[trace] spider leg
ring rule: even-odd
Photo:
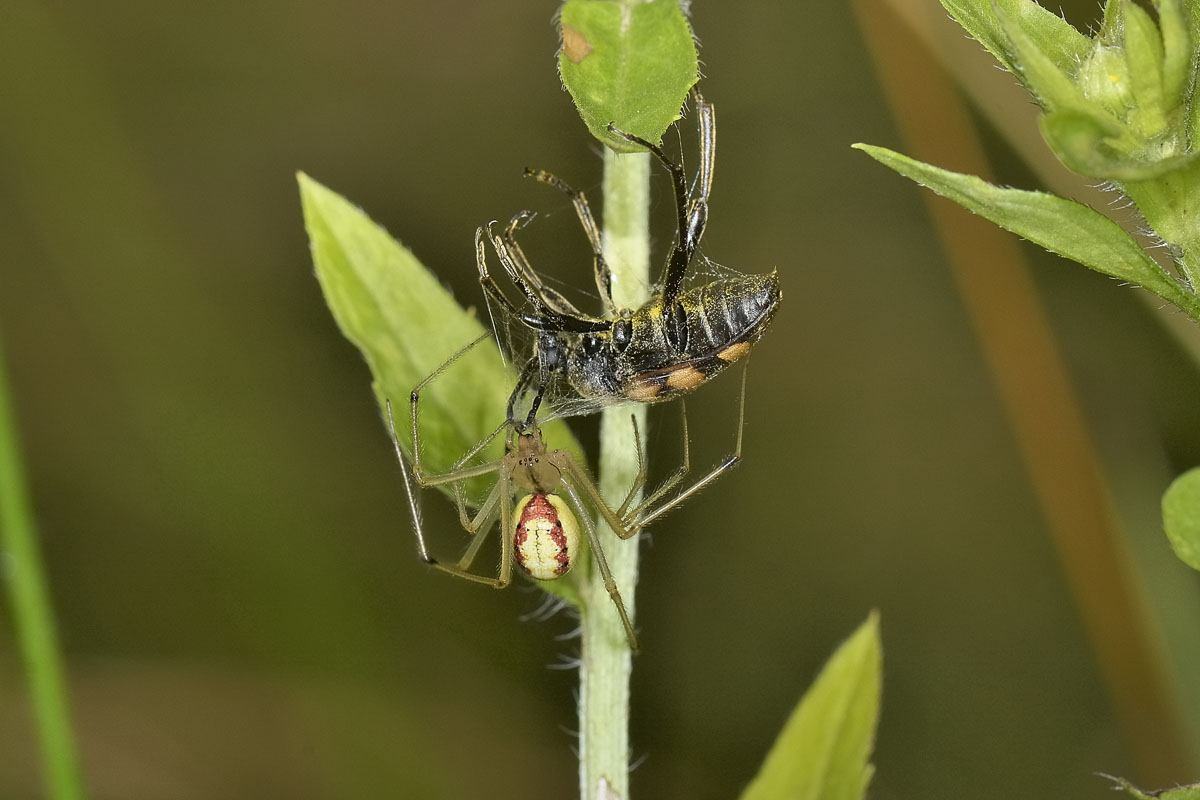
[[[583,505],[571,479],[564,474],[563,486],[570,502],[583,525],[596,566],[602,577],[605,588],[615,607],[623,625],[630,649],[636,651],[639,646],[632,624],[615,581],[609,567],[601,545],[594,521]],[[595,487],[588,479],[585,485],[590,496]],[[600,500],[597,510],[607,509],[606,505]],[[575,463],[572,457],[570,463]],[[612,513],[610,508],[608,514]]]
[[[460,560],[454,565],[444,564],[426,556],[426,561],[439,570],[453,576],[499,589],[507,587],[511,581],[511,540],[506,544],[502,541],[502,554],[500,568],[495,578],[470,572],[469,568],[475,559],[497,515],[497,507],[503,513],[504,502],[507,483],[503,478],[496,484],[475,520],[477,529],[473,532],[473,540]],[[511,507],[511,494],[507,504]]]
[[[467,468],[462,465],[487,446],[507,426],[507,422],[498,427],[479,442],[444,475],[426,475],[422,461],[422,449],[420,444],[419,417],[419,403],[420,391],[468,351],[490,336],[490,333],[484,333],[458,351],[414,387],[410,394],[410,406],[411,440],[413,452],[413,475],[417,482],[423,486],[431,486],[460,481],[497,470],[498,461]],[[393,434],[396,433],[389,399],[386,404]],[[398,437],[393,435],[398,450],[400,446]]]
[[[743,369],[739,406],[736,444],[734,452],[709,472],[694,483],[657,507],[649,511],[643,511],[648,506],[645,501],[633,512],[636,518],[628,527],[630,535],[639,531],[704,488],[740,462],[743,438],[746,384],[746,370]],[[678,482],[682,475],[677,475],[667,482],[672,485]],[[655,499],[663,493],[659,490],[655,492],[651,499]],[[685,449],[685,464],[681,472],[687,467],[686,454]]]
[[[452,566],[426,558],[432,566],[450,575],[502,590],[511,583],[513,555],[512,489],[509,464],[505,463],[498,480],[480,510],[475,521],[476,529],[473,541],[457,564]],[[486,534],[497,516],[497,507],[501,520],[501,562],[496,578],[471,573],[469,569],[480,549]]]
[[[635,454],[638,470],[623,503],[615,513],[625,521],[629,521],[634,514],[627,516],[626,512],[646,483],[647,474],[643,447],[636,415],[631,413],[630,417],[633,430],[635,449]]]
[[[537,379],[537,392],[532,402],[527,424],[532,423],[542,399],[545,386],[545,381],[542,375],[541,361],[536,354],[525,363],[520,373],[516,384],[507,403],[506,416],[509,423],[516,423],[516,406],[522,396],[532,385],[536,375]]]
[[[636,520],[647,508],[651,508],[672,490],[690,472],[690,445],[685,400],[681,399],[682,435],[683,455],[681,464],[673,474],[640,502],[630,511],[623,505],[619,512],[626,523],[626,528],[630,536],[639,531],[644,525]]]
[[[419,553],[423,560],[442,571],[474,581],[496,586],[507,585],[507,578],[501,585],[497,580],[469,573],[468,569],[479,550],[485,534],[495,517],[500,483],[491,491],[473,520],[469,518],[464,496],[460,490],[461,480],[500,469],[501,461],[474,468],[456,470],[441,476],[435,476],[434,482],[423,484],[432,486],[436,483],[455,482],[455,496],[461,525],[475,537],[458,565],[453,567],[441,563],[430,554],[425,539],[420,506],[409,473],[409,466],[400,445],[392,411],[390,400],[386,400],[386,408],[390,431],[396,454],[402,469],[402,476],[414,530],[418,543]],[[421,481],[414,465],[414,478]]]
[[[547,457],[559,470],[563,477],[563,482],[582,491],[590,503],[619,538],[626,539],[632,535],[626,530],[626,525],[619,514],[611,508],[602,495],[598,487],[586,471],[567,450],[554,450],[547,453]]]
[[[481,507],[475,519],[463,524],[464,529],[472,535],[472,541],[456,566],[457,571],[451,574],[465,574],[473,562],[498,515],[498,483],[489,494],[488,498]]]

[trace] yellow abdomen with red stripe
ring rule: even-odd
[[[576,517],[560,496],[537,493],[525,497],[514,510],[514,556],[521,568],[537,580],[550,580],[560,577],[570,570],[580,546],[579,527]]]

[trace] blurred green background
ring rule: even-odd
[[[466,306],[480,303],[471,243],[475,225],[533,207],[527,252],[572,287],[591,282],[584,243],[565,199],[520,177],[523,166],[546,167],[598,197],[601,160],[555,76],[554,3],[105,2],[18,0],[0,9],[0,318],[63,645],[87,779],[95,798],[563,798],[575,795],[573,671],[572,619],[524,620],[542,600],[526,582],[499,593],[432,573],[416,556],[396,464],[358,353],[338,334],[314,279],[293,176],[300,169],[359,204],[440,274]],[[720,135],[705,254],[748,273],[779,268],[785,304],[751,363],[744,464],[644,536],[632,734],[638,798],[733,797],[751,777],[789,711],[830,651],[875,607],[882,613],[886,681],[872,798],[1108,797],[1102,771],[1157,785],[1200,779],[1200,580],[1171,556],[1158,519],[1158,499],[1172,475],[1200,462],[1196,329],[1170,333],[1171,316],[1142,294],[1022,244],[1100,459],[1087,467],[1107,480],[1152,649],[1133,655],[1161,674],[1170,725],[1137,730],[1122,721],[1145,687],[1123,683],[1084,624],[1009,419],[917,188],[847,146],[859,140],[905,149],[850,3],[693,3],[692,18]],[[0,798],[40,796],[30,716],[6,604],[0,628]],[[688,405],[697,465],[714,461],[732,446],[737,379],[723,378]],[[983,136],[999,182],[1033,188],[1039,181],[988,126]],[[657,469],[675,465],[677,408],[651,412]],[[425,507],[441,553],[463,546],[447,501],[430,492]],[[672,228],[666,180],[654,183],[660,252]],[[1064,4],[1069,18],[1085,27],[1099,12],[1093,1]],[[964,37],[931,0],[923,0],[947,41]]]

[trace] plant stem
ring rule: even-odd
[[[582,617],[582,649],[579,698],[581,799],[628,798],[628,724],[631,653],[624,631],[597,569],[593,569],[585,590],[586,613]],[[638,308],[649,295],[649,153],[619,155],[606,148],[603,186],[604,206],[604,252],[612,274],[612,299],[618,307]],[[605,410],[601,422],[599,468],[601,492],[609,502],[620,504],[639,470],[629,406]],[[599,534],[609,565],[631,620],[635,619],[635,591],[638,567],[638,537],[622,542],[598,519]],[[645,431],[646,407],[638,404],[632,408],[641,430]]]
[[[22,655],[41,747],[48,797],[58,800],[76,800],[84,797],[64,689],[55,629],[37,543],[37,536],[20,456],[15,416],[10,401],[0,340],[0,544],[3,548],[5,575],[19,647]]]

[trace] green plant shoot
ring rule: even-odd
[[[1147,245],[1165,245],[1173,273],[1159,267],[1141,244],[1093,209],[1063,198],[990,186],[976,178],[941,170],[878,147],[858,146],[877,160],[1015,233],[1104,274],[1137,284],[1178,306],[1200,322],[1200,301],[1195,292],[1200,273],[1200,156],[1195,147],[1200,124],[1200,104],[1196,104],[1196,32],[1200,30],[1200,3],[1196,0],[1157,0],[1157,21],[1139,6],[1124,0],[1108,0],[1098,33],[1086,37],[1054,13],[1028,0],[941,0],[945,9],[1030,91],[1044,111],[1039,123],[1044,139],[1064,165],[1088,179],[1106,181],[1127,196],[1144,219],[1153,238]]]

